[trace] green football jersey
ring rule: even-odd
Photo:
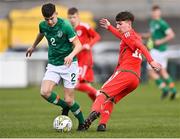
[[[150,23],[150,28],[151,36],[154,41],[160,39],[164,38],[166,35],[167,28],[168,29],[170,28],[168,24],[162,19],[158,19],[160,20],[151,20]],[[154,46],[154,48],[160,51],[164,51],[167,50],[167,43],[162,44],[157,46]]]
[[[42,32],[45,36],[48,42],[48,63],[49,63],[56,66],[63,65],[64,63],[64,58],[70,54],[73,50],[73,45],[71,41],[76,35],[76,34],[73,28],[70,24],[69,21],[59,18],[56,24],[52,27],[48,26],[47,22],[46,21],[42,21],[39,25],[39,29],[41,34]],[[75,56],[73,60],[74,61],[76,61],[77,60]]]

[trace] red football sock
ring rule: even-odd
[[[100,113],[101,113],[101,115],[100,119],[99,124],[106,124],[108,121],[111,115],[113,109],[113,105],[114,106],[112,101],[109,100],[105,102],[102,109]]]
[[[96,98],[96,96],[97,90],[88,84],[86,83],[79,83],[76,85],[76,89],[83,92],[87,92],[88,95],[91,99],[93,102]]]
[[[103,94],[101,94],[97,96],[96,99],[93,104],[91,110],[92,111],[100,112],[101,108],[105,101],[106,100],[106,96]]]

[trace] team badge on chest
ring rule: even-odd
[[[63,33],[60,29],[57,33],[57,35],[60,39],[63,35]]]
[[[77,30],[77,35],[80,36],[82,35],[82,31],[81,30]]]

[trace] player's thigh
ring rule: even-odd
[[[117,94],[122,93],[122,91],[128,88],[129,87],[131,87],[135,85],[135,87],[137,87],[139,82],[139,80],[137,76],[132,73],[128,72],[121,72],[119,73],[115,72],[105,84],[104,84],[100,90],[101,90],[106,93],[110,97],[116,96]],[[134,84],[135,83],[137,84]]]
[[[43,78],[43,82],[44,80],[48,80],[54,82],[55,84],[59,84],[60,80],[61,80],[60,71],[59,70],[60,66],[53,66],[55,65],[48,64],[47,68],[45,69],[47,69]]]
[[[87,71],[88,67],[87,65],[79,65],[79,77],[82,78],[85,76]]]
[[[77,62],[73,62],[68,68],[68,69],[65,70],[67,71],[62,74],[60,74],[61,77],[63,81],[65,89],[66,88],[70,88],[71,89],[75,88],[75,87],[77,83],[78,75],[78,69],[79,71]]]
[[[89,82],[93,82],[94,78],[94,73],[92,67],[87,65],[82,65],[84,66],[79,66],[79,78],[78,79],[80,82],[85,81]]]
[[[94,72],[92,68],[93,67],[89,67],[87,70],[85,78],[87,80],[85,81],[92,82],[94,81]]]
[[[127,95],[133,91],[138,87],[139,83],[140,82],[136,80],[132,83],[128,85],[130,86],[125,87],[127,88],[123,90],[115,96],[114,97],[114,102],[117,103],[123,98]]]
[[[47,97],[50,96],[52,91],[54,88],[56,84],[54,81],[48,80],[43,80],[41,86],[41,92],[40,90],[41,94],[42,95]]]
[[[48,65],[47,70],[44,76],[41,86],[41,94],[47,94],[51,93],[51,92],[56,84],[58,84],[61,78],[60,79],[60,74],[59,74],[54,70],[53,66],[49,65],[51,66]]]

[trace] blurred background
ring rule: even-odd
[[[104,82],[112,73],[117,63],[119,51],[119,40],[105,30],[99,27],[98,22],[102,17],[108,18],[113,25],[114,19],[117,13],[126,10],[131,11],[135,15],[136,19],[134,25],[137,32],[148,32],[148,21],[150,17],[150,12],[152,5],[157,4],[161,7],[164,19],[167,21],[176,33],[176,38],[170,42],[169,50],[173,54],[169,57],[168,70],[172,77],[176,80],[180,80],[180,64],[178,52],[180,53],[180,27],[179,29],[180,21],[180,8],[179,10],[180,1],[178,0],[104,0],[1,0],[0,3],[0,72],[0,88],[22,87],[26,87],[30,85],[39,85],[44,74],[47,61],[47,43],[45,38],[41,43],[30,59],[25,58],[25,50],[32,45],[38,32],[38,25],[41,20],[43,20],[41,13],[41,5],[48,2],[52,2],[56,4],[59,17],[66,18],[67,9],[73,6],[79,8],[81,20],[88,23],[100,33],[101,37],[101,41],[93,47],[95,78],[97,82]],[[143,60],[142,77],[142,82],[145,83],[148,79],[146,68],[147,63]]]

